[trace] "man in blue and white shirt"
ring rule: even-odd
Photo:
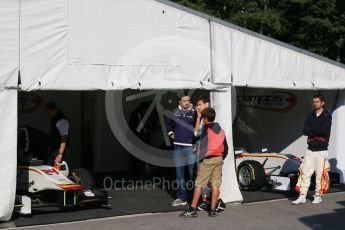
[[[190,102],[190,96],[186,95],[180,96],[179,106],[173,112],[173,120],[169,119],[166,123],[167,130],[169,137],[173,140],[174,148],[174,158],[176,169],[176,180],[178,184],[178,188],[176,196],[176,200],[171,203],[171,206],[187,205],[187,194],[185,186],[185,174],[184,169],[186,164],[188,167],[188,180],[194,181],[196,166],[196,156],[193,151],[193,145],[195,141],[194,133],[194,129],[196,121],[197,115],[195,110],[193,106]]]

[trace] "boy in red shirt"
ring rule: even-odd
[[[198,159],[199,163],[200,162],[195,183],[195,187],[192,204],[186,209],[182,215],[182,217],[197,217],[197,207],[200,196],[203,188],[206,188],[209,181],[211,180],[212,193],[211,202],[211,207],[209,212],[209,216],[213,217],[217,216],[216,207],[219,195],[219,189],[221,185],[222,181],[222,170],[223,160],[226,156],[228,152],[228,147],[224,131],[223,131],[218,123],[214,122],[216,115],[214,108],[207,108],[202,112],[202,116],[204,127],[202,130],[200,138],[200,153]]]

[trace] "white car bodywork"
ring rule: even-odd
[[[15,205],[15,211],[19,213],[24,215],[32,213],[32,199],[29,194],[34,194],[39,192],[48,190],[67,191],[75,191],[82,190],[83,187],[67,178],[69,171],[67,164],[64,162],[60,165],[60,169],[50,166],[46,165],[28,166],[18,166],[17,173],[17,192],[22,195],[16,195],[16,203],[19,203],[19,205]]]
[[[235,152],[235,157],[236,165],[236,169],[242,162],[251,160],[259,162],[262,164],[265,171],[266,177],[268,177],[273,189],[278,190],[282,190],[286,191],[290,190],[290,176],[297,175],[299,171],[299,167],[302,160],[300,157],[294,155],[281,153],[268,153],[264,152],[260,153],[249,153],[242,149]],[[265,148],[263,151],[267,151]]]
[[[68,170],[61,171],[53,167],[46,165],[42,165],[38,166],[19,166],[17,172],[17,190],[32,193],[34,193],[45,190],[67,190],[72,191],[77,190],[81,190],[82,188],[80,185],[73,182],[65,176],[68,175]]]

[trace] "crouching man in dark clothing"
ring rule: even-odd
[[[209,216],[213,217],[217,216],[216,207],[217,202],[219,197],[219,189],[221,185],[222,181],[222,173],[223,159],[227,156],[228,150],[228,146],[225,135],[225,132],[223,131],[218,123],[214,122],[216,115],[214,108],[206,108],[202,113],[202,117],[204,126],[201,132],[200,141],[200,153],[198,159],[200,163],[197,172],[197,177],[195,183],[195,187],[192,204],[185,211],[182,215],[182,217],[197,217],[197,207],[200,197],[203,188],[207,188],[209,181],[211,181],[212,196],[211,197],[211,206],[209,212]]]
[[[303,135],[307,136],[308,149],[304,157],[300,170],[300,177],[296,187],[296,189],[300,194],[297,200],[293,201],[292,204],[301,204],[306,203],[306,197],[310,184],[312,175],[315,173],[316,183],[314,199],[311,203],[317,204],[322,202],[321,196],[328,188],[328,173],[329,169],[328,156],[328,145],[330,137],[332,117],[329,111],[324,108],[325,103],[322,95],[315,95],[313,98],[313,103],[314,111],[310,114],[308,116],[305,122],[303,130]]]
[[[48,164],[53,166],[61,162],[65,159],[69,152],[69,144],[70,126],[69,122],[67,118],[59,108],[53,103],[49,103],[45,105],[45,110],[48,115],[51,119],[50,128],[50,148],[49,153]]]

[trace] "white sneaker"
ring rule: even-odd
[[[187,205],[187,202],[185,201],[180,200],[182,199],[177,199],[170,203],[170,204],[172,207],[181,206]]]
[[[306,196],[301,195],[297,198],[299,199],[296,199],[296,200],[291,203],[297,205],[299,204],[303,204],[306,203]]]
[[[312,202],[312,204],[318,204],[322,202],[322,198],[319,196],[314,196],[314,198]]]

